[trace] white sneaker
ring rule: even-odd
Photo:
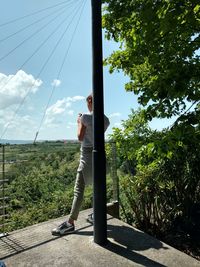
[[[75,231],[75,227],[74,224],[72,224],[68,222],[63,222],[63,223],[59,225],[59,226],[55,228],[51,231],[52,235],[59,236],[60,236],[72,233]]]

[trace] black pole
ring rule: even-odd
[[[103,93],[103,70],[102,47],[102,38],[101,5],[101,0],[91,0],[92,8],[92,42],[93,64],[93,137],[94,141],[93,152],[93,196],[94,230],[94,242],[100,245],[106,244],[107,240],[107,229],[106,206],[106,166],[105,153],[104,130],[104,116]]]

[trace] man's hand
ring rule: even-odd
[[[80,113],[78,114],[77,123],[80,123],[81,122],[81,118],[82,114]]]

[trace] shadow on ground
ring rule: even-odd
[[[142,232],[138,231],[133,228],[125,226],[112,225],[108,225],[107,230],[108,228],[108,243],[103,247],[108,250],[121,256],[136,263],[143,265],[147,267],[166,267],[166,266],[155,261],[150,259],[147,257],[136,252],[137,251],[142,251],[150,249],[168,249],[167,247],[163,246],[163,244],[158,240]],[[92,236],[94,231],[78,231],[77,229],[76,234],[81,235],[85,235]]]
[[[125,226],[108,225],[108,236],[110,240],[109,241],[105,248],[134,262],[143,265],[147,267],[164,267],[165,265],[159,263],[147,257],[136,252],[137,251],[142,251],[150,249],[167,249],[167,247],[164,247],[162,243],[158,240],[142,232],[135,230],[132,228]]]
[[[34,235],[30,233],[28,236],[21,233],[19,237],[11,234],[1,238],[0,241],[0,260],[5,259],[25,251],[47,244],[47,243],[55,241],[57,239],[62,238],[61,236],[55,237],[50,234],[50,229],[48,229],[49,231],[46,233],[41,232],[39,237]],[[92,225],[87,225],[76,230],[75,233],[77,233],[82,230],[90,227]],[[90,235],[94,234],[92,233],[94,232],[90,231]]]

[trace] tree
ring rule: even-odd
[[[200,99],[200,63],[198,50],[200,46],[200,5],[198,0],[137,0],[105,0],[104,5],[103,26],[105,29],[107,39],[112,39],[120,43],[120,50],[113,52],[104,62],[110,65],[110,71],[121,70],[130,77],[130,82],[127,83],[125,87],[127,91],[132,91],[138,95],[138,102],[146,107],[146,114],[149,119],[156,117],[164,118],[179,115],[188,109],[187,103],[195,107],[195,116],[199,116],[199,110],[198,103]],[[189,116],[194,113],[189,112]]]
[[[155,235],[162,235],[172,231],[177,232],[181,231],[187,234],[193,239],[200,233],[199,224],[200,198],[200,184],[199,180],[200,166],[200,142],[200,132],[195,128],[191,127],[184,128],[184,125],[180,124],[175,129],[167,130],[165,129],[160,132],[151,130],[145,120],[143,109],[131,114],[127,120],[122,123],[123,129],[115,128],[111,137],[116,144],[118,157],[121,165],[118,172],[120,184],[120,203],[123,211],[121,215],[129,223],[134,223],[138,228]],[[187,133],[180,137],[182,131]]]
[[[134,173],[130,167],[120,174],[120,183],[121,203],[127,222],[136,223],[137,227],[155,235],[165,235],[167,243],[167,232],[172,233],[172,246],[174,240],[174,236],[178,235],[181,242],[187,236],[189,243],[199,249],[199,241],[195,237],[199,235],[200,189],[199,175],[200,171],[200,63],[200,5],[198,0],[104,0],[103,25],[107,39],[112,39],[119,43],[119,49],[105,59],[105,64],[110,65],[110,72],[121,70],[131,79],[125,86],[126,91],[133,91],[138,97],[138,101],[145,109],[140,114],[134,113],[122,125],[124,129],[114,129],[112,138],[117,144],[121,165],[128,160],[134,168]],[[146,122],[154,117],[163,118],[169,118],[175,115],[179,116],[172,127],[161,132],[150,131]]]

